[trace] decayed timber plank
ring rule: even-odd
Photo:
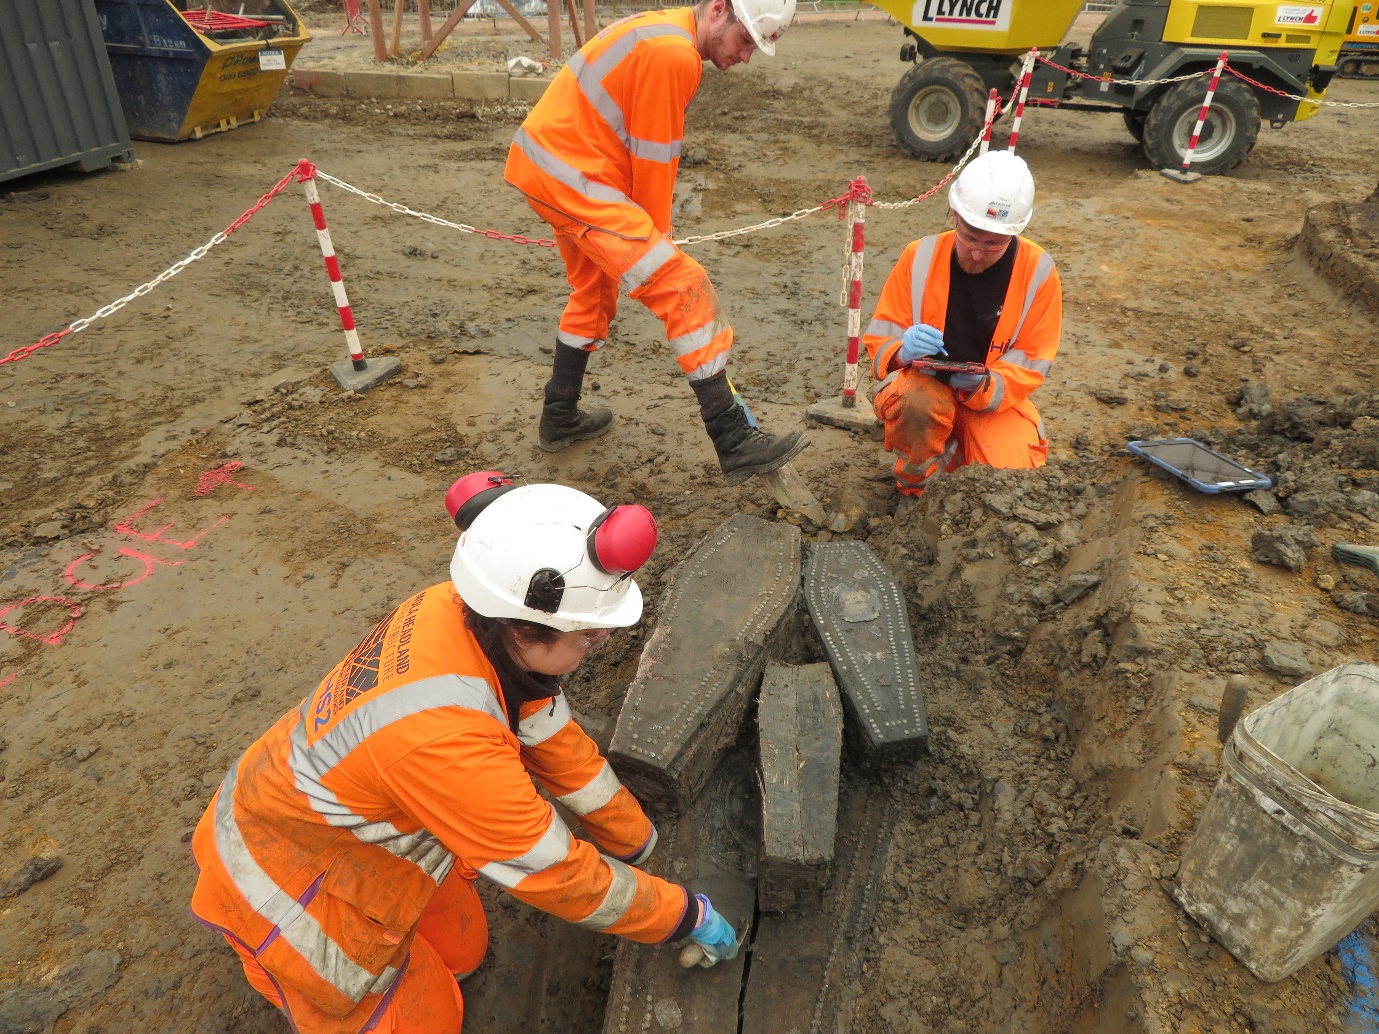
[[[741,722],[777,636],[786,630],[797,605],[800,564],[800,529],[740,514],[725,522],[672,573],[656,624],[640,659],[637,674],[625,698],[610,746],[609,760],[633,794],[658,811],[684,811],[701,789],[720,758],[736,740]]]
[[[876,907],[890,833],[895,821],[895,807],[886,793],[854,773],[845,783],[841,794],[837,859],[821,905],[802,910],[759,916],[752,948],[752,964],[742,1004],[741,1034],[824,1034],[862,1029],[852,1022],[851,1007],[858,994],[864,950]]]
[[[708,895],[717,910],[742,934],[748,928],[754,910],[758,804],[752,762],[743,754],[730,754],[713,774],[703,793],[685,814],[662,824],[662,838],[647,870]],[[722,1034],[737,1031],[747,952],[710,968],[683,969],[678,962],[678,946],[640,944],[619,939],[604,1025],[604,1034],[644,1034],[671,1030],[681,1034]]]
[[[928,734],[927,717],[904,596],[894,578],[865,543],[849,540],[812,546],[804,578],[805,601],[841,689],[849,718],[848,739],[863,764],[913,758],[924,752]]]
[[[827,663],[796,667],[770,663],[764,672],[758,707],[759,745],[762,803],[762,836],[758,880],[758,898],[761,910],[778,912],[797,907],[817,906],[830,872],[837,828],[839,776],[843,721],[837,686]]]

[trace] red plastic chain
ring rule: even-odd
[[[316,171],[315,165],[303,158],[294,168],[281,179],[251,207],[243,213],[218,236],[222,239],[227,238],[251,219],[291,183],[303,181],[314,176]],[[0,359],[0,366],[26,359],[36,351],[53,345],[79,328],[74,324],[64,329],[47,335],[34,344],[15,349]]]
[[[1269,93],[1283,97],[1292,97],[1285,90],[1279,89],[1257,81],[1247,76],[1229,64],[1225,64],[1225,70],[1250,85]]]
[[[873,191],[866,181],[864,176],[850,181],[847,191],[839,197],[825,201],[820,206],[821,211],[836,207],[838,220],[844,219],[847,207],[853,200],[867,206],[873,204]]]
[[[533,239],[519,234],[509,235],[493,230],[482,230],[475,230],[479,234],[490,240],[505,240],[520,244],[529,244],[545,248],[556,248],[556,241],[551,239]]]

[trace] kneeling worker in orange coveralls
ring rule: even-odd
[[[973,160],[955,181],[948,196],[956,228],[908,244],[890,275],[863,339],[872,361],[873,377],[886,380],[873,403],[884,424],[886,448],[896,454],[895,473],[901,511],[919,497],[927,479],[941,468],[950,472],[970,462],[1005,468],[1035,468],[1046,463],[1047,445],[1043,423],[1029,396],[1042,384],[1056,357],[1061,333],[1061,283],[1051,255],[1021,235],[1033,212],[1034,181],[1024,160],[1005,151],[992,151]],[[931,357],[986,366],[985,374],[934,372],[911,364]]]
[[[558,325],[551,377],[546,386],[537,444],[550,453],[606,433],[613,418],[606,406],[578,405],[589,354],[603,345],[622,290],[663,322],[666,338],[699,403],[701,418],[714,446],[726,484],[735,485],[783,466],[810,443],[799,431],[773,436],[755,426],[735,397],[726,369],[735,334],[704,268],[672,242],[670,218],[687,108],[700,84],[705,60],[722,70],[749,61],[756,51],[772,57],[777,39],[792,20],[797,0],[700,0],[695,6],[642,12],[619,20],[590,39],[556,76],[515,135],[503,175],[553,229],[572,291]]]
[[[657,842],[652,823],[572,716],[559,682],[613,629],[637,622],[643,601],[631,574],[648,558],[656,543],[655,519],[641,506],[605,507],[580,491],[557,485],[514,486],[501,473],[483,472],[456,481],[445,501],[461,532],[450,570],[451,580],[417,593],[386,616],[298,707],[284,716],[233,765],[195,831],[192,846],[200,874],[191,904],[196,917],[226,935],[253,987],[285,1012],[298,1034],[459,1034],[464,1008],[457,981],[477,968],[487,949],[487,923],[474,883],[481,874],[520,900],[586,928],[648,943],[693,938],[711,966],[739,950],[733,929],[703,896],[639,870]],[[575,838],[532,779],[573,813],[603,849]]]

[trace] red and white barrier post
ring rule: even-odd
[[[1192,182],[1201,178],[1201,174],[1191,172],[1190,167],[1217,88],[1223,71],[1228,61],[1228,52],[1222,51],[1211,78],[1180,169],[1176,170],[1161,170],[1161,174],[1180,182]]]
[[[347,391],[364,392],[400,371],[402,363],[394,357],[383,357],[372,361],[365,358],[343,282],[340,266],[327,225],[315,179],[315,166],[303,158],[299,163],[299,172],[311,213],[345,336],[350,358],[332,363],[329,368],[336,382]]]
[[[843,269],[844,286],[840,296],[840,304],[847,306],[847,332],[843,390],[841,395],[820,400],[806,409],[807,419],[851,430],[870,431],[876,426],[874,411],[864,396],[859,400],[862,283],[866,208],[871,202],[871,191],[864,176],[850,182],[847,193],[828,204],[840,204],[839,214],[846,219],[847,229],[845,263]]]
[[[984,121],[984,127],[978,154],[985,154],[989,149],[995,119],[1000,101],[998,91],[993,87],[989,92]]]
[[[847,331],[847,346],[842,403],[845,408],[855,408],[857,388],[859,380],[859,365],[862,283],[865,237],[866,204],[855,198],[849,201],[847,215],[852,249],[849,254],[847,300],[848,308]],[[865,178],[859,178],[859,183],[865,188]]]
[[[1038,56],[1038,48],[1031,48],[1024,60],[1017,103],[1013,118],[1012,128],[1008,148],[1011,153],[1015,152],[1018,140],[1021,122],[1032,77],[1033,68]]]

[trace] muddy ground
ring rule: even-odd
[[[933,732],[930,757],[866,784],[893,799],[895,820],[874,920],[846,999],[846,1029],[869,1031],[1282,1032],[1353,1029],[1358,991],[1334,953],[1275,986],[1260,984],[1178,911],[1164,891],[1218,772],[1215,707],[1230,676],[1243,677],[1254,707],[1313,672],[1375,654],[1379,580],[1329,559],[1329,544],[1379,536],[1375,319],[1314,275],[1293,245],[1309,206],[1365,198],[1379,179],[1373,112],[1332,110],[1309,122],[1269,132],[1237,175],[1181,186],[1154,175],[1116,117],[1032,111],[1020,142],[1038,177],[1039,209],[1029,232],[1058,258],[1066,296],[1064,347],[1038,402],[1052,439],[1050,467],[1030,474],[971,469],[939,481],[921,509],[896,522],[887,460],[872,439],[821,428],[796,466],[819,495],[853,489],[867,511],[855,529],[898,574],[910,598]],[[341,396],[323,372],[343,344],[304,202],[294,187],[204,260],[104,322],[0,371],[0,883],[0,1031],[283,1031],[283,1022],[245,987],[227,950],[189,918],[189,833],[226,768],[395,602],[444,577],[453,539],[440,494],[459,473],[494,466],[652,508],[663,542],[641,580],[649,601],[694,542],[733,512],[778,516],[765,488],[724,489],[688,392],[649,317],[629,302],[589,379],[619,418],[609,437],[549,457],[534,447],[535,421],[565,284],[554,252],[455,233],[394,214],[326,185],[321,189],[366,349],[400,356],[404,376],[365,397]],[[43,175],[0,187],[4,346],[24,346],[130,290],[220,230],[304,155],[338,178],[457,221],[540,237],[544,229],[499,178],[518,112],[451,105],[324,102],[288,90],[266,123],[180,146],[137,144],[138,168],[89,176]],[[689,119],[677,233],[723,229],[820,203],[864,173],[882,200],[912,196],[943,172],[900,155],[884,122],[900,32],[877,22],[799,28],[773,61],[706,77]],[[698,249],[738,330],[733,375],[768,428],[802,427],[804,406],[839,389],[845,315],[837,306],[842,226],[821,216]],[[609,945],[491,895],[492,961],[466,987],[469,1030],[600,1030],[611,965]],[[1272,515],[1232,497],[1203,497],[1126,457],[1127,438],[1175,434],[1200,436],[1281,479]],[[655,605],[636,628],[615,637],[569,686],[574,705],[604,730],[631,678]],[[904,243],[943,224],[943,204],[869,214],[866,295],[871,300]],[[1254,534],[1285,524],[1308,527],[1297,570],[1252,558]],[[1379,101],[1379,86],[1342,81],[1335,98]]]

